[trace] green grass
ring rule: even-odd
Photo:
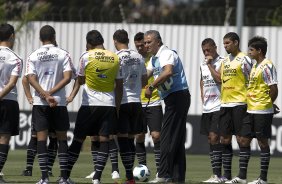
[[[3,170],[4,174],[5,174],[4,178],[10,183],[35,183],[39,180],[40,176],[39,165],[38,167],[37,158],[34,166],[33,173],[33,177],[28,177],[20,176],[22,171],[25,167],[25,163],[26,151],[22,150],[18,150],[16,151],[10,151],[9,154],[8,159]],[[208,178],[211,174],[210,163],[208,155],[187,155],[187,166],[186,183],[191,184],[196,184]],[[91,183],[91,179],[85,179],[84,177],[90,173],[93,169],[92,161],[91,156],[89,151],[81,152],[78,162],[74,166],[71,176],[72,180],[78,184],[82,184]],[[282,162],[282,158],[272,158],[270,163],[269,174],[268,180],[269,184],[278,184],[282,183],[281,166]],[[248,174],[248,178],[250,181],[258,177],[259,173],[259,165],[260,165],[258,157],[252,157],[249,164]],[[109,160],[103,173],[102,180],[103,183],[113,183],[111,176],[111,168]],[[155,175],[155,169],[154,154],[148,154],[147,160],[148,166],[151,169],[152,179]],[[57,159],[53,169],[53,174],[56,176],[50,178],[51,183],[55,183],[59,175],[59,169],[58,162]],[[238,158],[236,155],[233,160],[233,170],[232,172],[234,177],[238,172]],[[121,175],[124,179],[124,169],[120,161],[119,166]]]

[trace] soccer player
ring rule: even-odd
[[[205,61],[201,63],[200,67],[201,75],[200,85],[202,102],[203,104],[203,113],[201,119],[201,124],[200,133],[208,136],[208,142],[210,146],[210,157],[212,166],[213,174],[210,179],[203,181],[205,183],[222,183],[221,179],[222,155],[222,147],[219,140],[219,132],[218,127],[219,123],[220,101],[220,86],[221,88],[220,79],[220,68],[223,57],[219,56],[217,52],[217,47],[213,39],[207,38],[203,40],[201,45],[203,53],[205,57]]]
[[[141,92],[141,96],[143,116],[143,131],[141,134],[137,134],[136,137],[136,153],[139,165],[140,164],[146,165],[146,151],[144,142],[145,140],[145,133],[147,133],[147,127],[148,125],[154,144],[154,149],[157,172],[157,174],[159,169],[160,151],[160,134],[161,126],[163,115],[160,97],[159,97],[157,89],[153,90],[152,96],[149,101],[145,96],[145,88],[143,88]],[[145,65],[147,66],[149,62],[151,55],[148,53],[144,43],[144,33],[140,32],[134,36],[134,43],[139,55],[140,53],[145,60]],[[151,77],[148,79],[148,83],[152,83],[154,79],[155,78]]]
[[[114,44],[117,51],[116,52],[120,59],[120,69],[123,75],[123,95],[119,111],[118,131],[118,141],[120,150],[120,154],[122,162],[125,168],[127,181],[126,180],[126,184],[134,184],[133,171],[132,173],[134,162],[135,152],[135,148],[134,141],[135,135],[142,132],[142,106],[140,98],[141,93],[141,89],[147,84],[147,73],[143,57],[140,54],[133,50],[128,48],[129,39],[128,34],[125,30],[121,29],[116,31],[113,35]]]
[[[59,145],[58,148],[58,154],[61,173],[60,174],[61,178],[59,182],[61,184],[67,183],[68,175],[67,176],[68,156],[67,152],[68,148],[67,141],[67,131],[69,128],[69,119],[66,104],[66,94],[65,87],[71,80],[73,72],[73,65],[71,61],[70,54],[64,50],[56,46],[56,34],[54,28],[48,25],[44,25],[40,30],[40,39],[43,45],[32,53],[27,59],[26,74],[31,85],[35,90],[33,97],[33,107],[32,111],[34,128],[37,133],[37,148],[39,164],[42,175],[41,180],[36,184],[49,184],[47,163],[48,157],[48,153],[46,144],[48,133],[48,129],[51,128],[55,130]]]
[[[77,82],[74,84],[83,85],[83,95],[82,104],[78,112],[74,133],[74,138],[70,147],[69,148],[69,171],[68,176],[78,158],[81,148],[86,136],[99,135],[100,144],[97,159],[97,163],[95,166],[95,174],[92,180],[93,184],[99,184],[101,179],[102,172],[105,166],[109,152],[109,136],[113,133],[117,123],[116,109],[118,108],[121,100],[123,84],[122,74],[119,70],[119,59],[117,55],[105,49],[103,45],[104,44],[104,40],[100,32],[96,30],[92,30],[87,33],[86,38],[87,46],[87,51],[82,54],[80,58]],[[75,87],[76,91],[80,87]]]
[[[223,145],[223,164],[225,171],[225,177],[229,180],[224,183],[241,183],[246,184],[247,168],[250,157],[250,135],[246,128],[246,114],[247,107],[246,102],[247,87],[249,76],[252,66],[252,62],[250,58],[245,54],[241,52],[239,47],[240,41],[239,36],[233,32],[229,32],[224,36],[223,41],[224,47],[228,55],[222,62],[221,69],[221,91],[220,128],[221,142]],[[232,135],[235,135],[240,149],[239,160],[239,166],[240,170],[239,175],[231,179],[231,167],[233,152],[231,144]]]
[[[256,137],[261,151],[260,156],[260,175],[257,179],[247,184],[267,184],[267,176],[270,159],[270,155],[269,140],[271,137],[271,126],[273,117],[274,109],[273,103],[276,99],[278,95],[277,78],[277,74],[276,69],[271,60],[270,60],[265,57],[267,50],[267,42],[265,38],[256,36],[249,40],[248,45],[248,56],[256,61],[251,70],[249,83],[247,91],[247,109],[249,120],[250,131],[252,130]]]
[[[12,50],[14,45],[15,37],[14,27],[12,25],[6,23],[0,24],[0,79],[1,77],[0,84],[0,171],[1,173],[7,159],[9,148],[9,143],[11,136],[18,135],[19,133],[19,106],[17,100],[17,90],[16,86],[18,79],[21,75],[23,63],[22,59]],[[0,179],[0,183],[6,183],[1,174]]]
[[[37,153],[37,140],[36,133],[33,129],[33,126],[31,132],[31,137],[27,148],[26,169],[22,172],[22,176],[32,176],[33,165],[35,157]],[[48,154],[48,165],[47,163],[48,169],[48,174],[49,176],[53,176],[52,169],[57,153],[58,145],[56,136],[54,131],[49,131],[49,135]],[[22,82],[23,88],[28,101],[32,106],[33,103],[33,98],[30,89],[30,85],[28,81],[27,76],[25,76],[24,78],[23,76]]]
[[[185,144],[186,136],[186,123],[187,115],[190,104],[190,95],[184,69],[181,60],[176,52],[164,46],[159,32],[155,30],[150,30],[145,33],[144,38],[145,46],[148,52],[153,55],[147,68],[148,70],[149,76],[153,75],[155,79],[145,91],[145,95],[148,99],[152,97],[152,92],[157,88],[161,97],[164,101],[165,105],[165,111],[162,123],[160,142],[161,155],[160,158],[160,166],[158,176],[150,183],[162,183],[168,181],[183,183],[185,182],[186,164]]]

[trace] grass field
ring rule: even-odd
[[[16,151],[10,151],[7,162],[3,170],[5,180],[6,180],[10,183],[36,183],[40,178],[40,173],[38,164],[37,159],[34,165],[33,176],[29,177],[20,176],[22,171],[25,167],[25,161],[26,151],[22,150],[18,150]],[[186,184],[196,184],[208,178],[211,174],[209,159],[207,155],[187,155],[187,165]],[[71,177],[73,181],[78,184],[82,184],[91,183],[91,179],[85,179],[84,177],[90,173],[93,168],[91,156],[89,151],[85,151],[81,153],[78,161],[74,167],[72,172]],[[269,184],[282,184],[282,158],[272,158],[270,163],[269,174],[268,180]],[[259,173],[259,157],[252,157],[249,164],[248,177],[250,181],[258,177]],[[110,162],[109,159],[107,165],[103,173],[102,179],[102,183],[113,183],[111,176],[111,169]],[[152,179],[155,175],[155,165],[153,154],[148,154],[147,160],[148,166],[151,171]],[[59,168],[57,160],[53,169],[53,173],[55,177],[50,178],[51,183],[55,183],[59,175]],[[233,160],[233,171],[232,173],[234,177],[238,172],[238,158],[236,155]],[[120,161],[119,166],[121,175],[124,179],[124,169]]]

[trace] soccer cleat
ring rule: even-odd
[[[238,177],[236,177],[231,180],[224,182],[227,184],[231,184],[238,183],[243,184],[247,184],[247,183],[246,179],[242,179]]]
[[[204,183],[221,183],[224,181],[220,180],[222,179],[217,176],[218,175],[213,175],[207,180],[201,182]]]
[[[48,176],[50,177],[54,177],[54,176],[51,170],[48,171]]]
[[[94,171],[87,176],[84,178],[91,178],[92,179],[95,174],[95,171]]]
[[[229,179],[224,176],[221,176],[220,178],[223,183],[224,183],[229,180]]]
[[[169,182],[172,180],[168,178],[161,178],[157,176],[156,177],[154,180],[149,181],[149,183],[164,183]]]
[[[0,176],[4,176],[4,174],[1,170],[0,175]]]
[[[262,180],[262,179],[259,178],[251,182],[248,182],[248,184],[268,184],[267,181]]]
[[[101,183],[98,179],[94,179],[93,181],[92,179],[92,184],[101,184]]]
[[[22,172],[22,174],[20,175],[25,176],[32,176],[32,170],[26,169]]]
[[[58,181],[57,179],[58,184],[75,184],[70,178],[66,179],[65,179],[62,177],[60,177]]]
[[[43,179],[45,180],[41,179],[40,180],[40,181],[35,184],[49,184],[49,182],[48,178]]]
[[[135,180],[133,179],[129,180],[128,180],[123,184],[136,184]]]
[[[119,173],[117,171],[113,171],[111,175],[113,180],[119,179],[120,177]]]

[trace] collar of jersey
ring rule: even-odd
[[[47,45],[42,45],[42,47],[54,47],[54,45],[52,44],[45,44]]]

